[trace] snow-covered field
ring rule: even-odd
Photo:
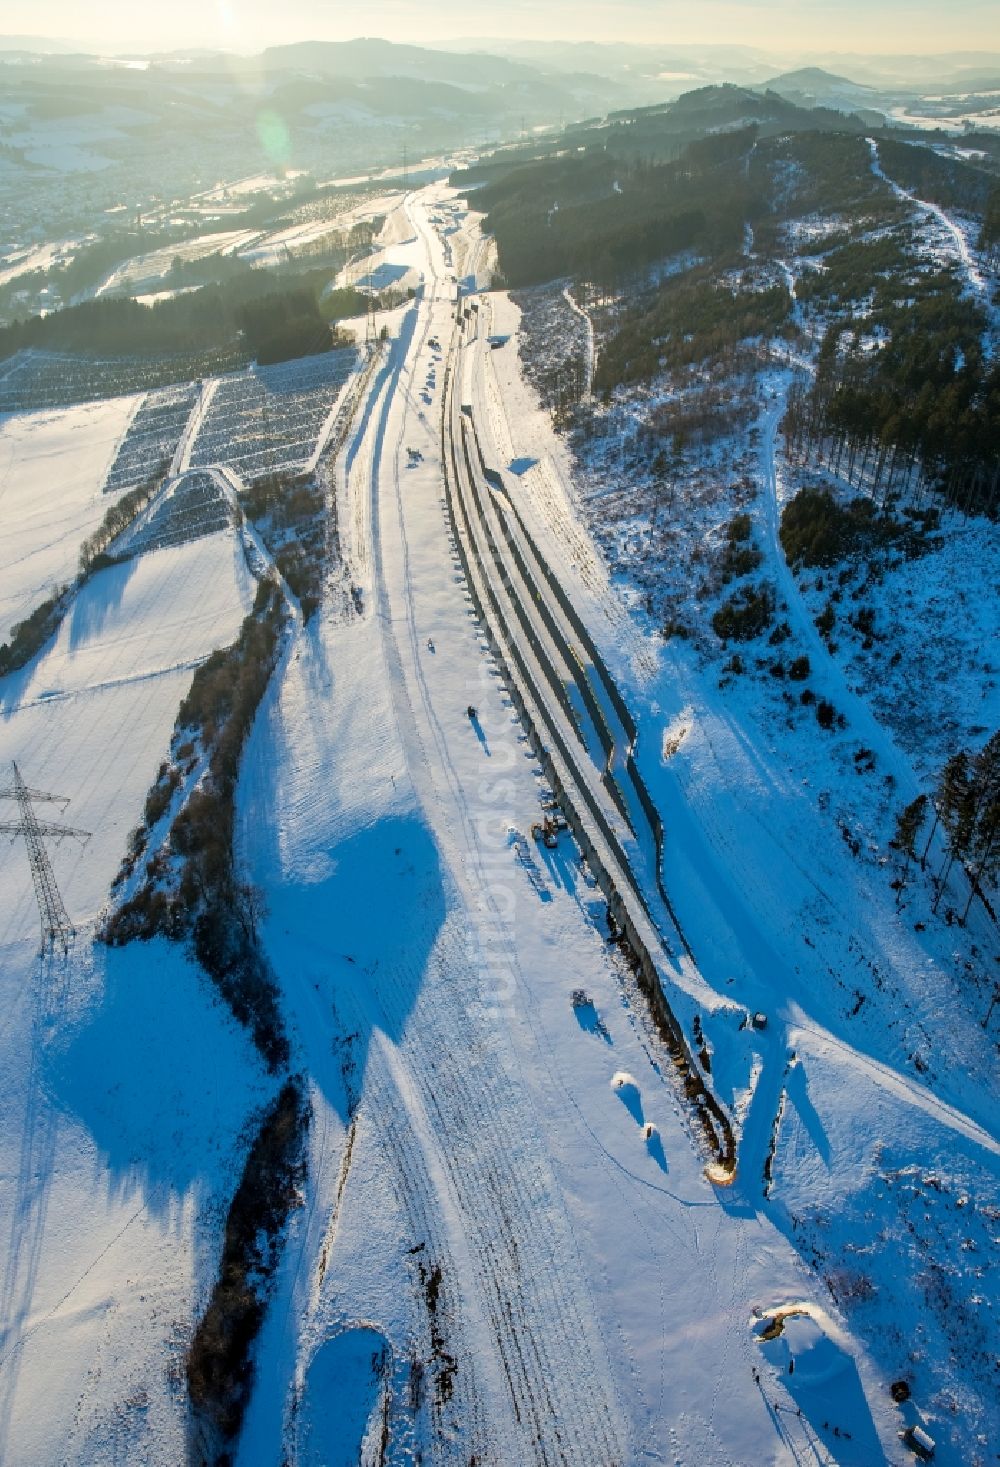
[[[0,681],[0,784],[10,788],[12,760],[29,786],[69,798],[69,806],[36,804],[36,814],[90,833],[88,840],[47,841],[57,882],[79,936],[69,958],[38,959],[38,915],[23,840],[5,844],[0,864],[0,980],[4,1018],[0,1033],[4,1125],[0,1142],[0,1230],[4,1257],[0,1332],[0,1458],[11,1463],[179,1462],[184,1456],[183,1350],[212,1278],[219,1219],[238,1176],[242,1132],[268,1091],[249,1042],[214,998],[205,977],[167,944],[113,952],[91,944],[92,931],[159,763],[166,756],[178,706],[197,662],[234,637],[256,589],[235,535],[230,532],[148,555],[97,573],[77,596],[53,644],[21,672]],[[2,820],[17,819],[17,806],[5,799]],[[74,513],[70,487],[63,513]]]
[[[902,126],[929,130],[950,129],[960,132],[969,130],[992,129],[1000,127],[1000,110],[967,112],[962,110],[960,99],[956,99],[954,111],[930,113],[910,110],[908,106],[897,106],[889,109],[888,115]]]
[[[994,1049],[957,960],[991,939],[980,925],[960,935],[901,910],[872,844],[893,801],[917,786],[907,753],[817,637],[807,597],[785,569],[778,581],[791,631],[849,724],[831,735],[756,679],[725,683],[699,645],[664,641],[594,542],[584,489],[517,361],[518,310],[505,294],[483,295],[490,255],[449,189],[437,184],[400,202],[383,231],[378,264],[419,276],[423,289],[398,316],[329,477],[340,553],[320,612],[294,631],[246,745],[237,799],[238,871],[262,890],[262,936],[313,1111],[306,1178],[256,1351],[256,1384],[235,1459],[241,1466],[428,1462],[500,1467],[836,1463],[856,1467],[913,1460],[899,1433],[922,1422],[944,1467],[985,1467],[995,1455],[999,1178]],[[0,860],[3,1134],[0,1222],[8,1238],[0,1344],[0,1458],[20,1464],[142,1462],[169,1467],[184,1459],[183,1353],[212,1276],[251,1112],[268,1092],[248,1046],[177,951],[139,946],[107,953],[88,942],[197,660],[232,640],[256,588],[240,540],[228,529],[103,570],[84,586],[51,647],[0,687],[0,770],[16,759],[29,785],[72,797],[63,819],[94,834],[51,847],[56,876],[81,935],[68,963],[39,966],[32,882],[20,843]],[[456,381],[495,471],[617,679],[639,726],[637,760],[666,826],[663,878],[693,958],[658,954],[672,1007],[738,1134],[738,1169],[730,1187],[710,1182],[686,1097],[628,961],[608,939],[607,904],[568,832],[551,848],[530,839],[548,793],[470,595],[446,511],[442,430]],[[251,428],[282,395],[262,372],[207,385],[175,449],[175,469],[259,468]],[[776,517],[786,486],[775,465],[776,398],[754,443],[753,525],[777,578]],[[304,383],[307,363],[281,378],[290,403],[312,392],[302,421],[288,413],[296,463],[320,443],[343,381]],[[53,531],[28,521],[17,557],[40,556]],[[87,494],[97,496],[114,447],[98,462],[96,428]],[[456,272],[478,308],[457,328]],[[902,1379],[913,1399],[897,1406],[888,1387]],[[635,866],[652,910],[651,872]]]
[[[109,502],[101,496],[105,478],[136,405],[136,398],[123,398],[85,405],[55,413],[43,412],[10,416],[0,422],[0,520],[3,526],[0,585],[0,640],[5,640],[12,625],[27,616],[57,586],[71,580],[76,573],[81,542],[99,525]]]
[[[174,260],[179,259],[185,263],[200,260],[216,254],[227,255],[235,253],[260,238],[261,231],[244,229],[209,233],[187,241],[176,243],[145,255],[134,258],[112,271],[97,291],[98,296],[117,291],[132,291],[168,278]]]

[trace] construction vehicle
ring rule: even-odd
[[[547,848],[552,849],[557,848],[558,842],[559,824],[547,814],[541,822],[534,823],[531,827],[531,833],[534,840],[542,842]],[[565,821],[562,826],[565,828]]]

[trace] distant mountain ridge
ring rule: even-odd
[[[876,90],[871,86],[853,81],[849,78],[837,75],[817,66],[810,66],[783,73],[768,80],[765,84],[768,88],[783,94],[785,90],[791,89],[821,95],[848,90],[861,94],[870,95]]]
[[[807,108],[828,108],[848,114],[857,113],[873,123],[880,123],[885,116],[881,108],[887,107],[889,94],[876,88],[830,72],[820,67],[804,67],[771,78],[755,90],[773,92],[798,106]]]
[[[28,35],[0,35],[0,53],[72,54],[81,54],[86,50],[82,43],[74,43],[64,40]]]
[[[305,41],[266,48],[254,62],[263,66],[266,71],[283,70],[315,71],[324,75],[356,80],[373,77],[409,76],[417,80],[490,85],[537,80],[539,68],[482,52],[465,55],[422,47],[394,43],[378,38],[358,38],[347,42]]]

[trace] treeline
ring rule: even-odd
[[[316,478],[280,472],[256,478],[241,498],[243,508],[254,523],[292,593],[298,598],[304,618],[307,622],[319,607],[327,559],[328,525],[324,492]]]
[[[294,356],[328,349],[332,344],[331,331],[320,313],[315,293],[292,287],[276,290],[266,277],[257,281],[248,270],[246,276],[147,306],[129,298],[101,298],[42,317],[37,316],[0,330],[0,359],[26,348],[107,356],[168,356],[209,351],[241,341],[248,325],[251,333],[246,340],[247,356],[262,349],[271,361],[284,359],[283,350]],[[285,330],[285,315],[295,324]],[[263,301],[253,300],[263,289]]]
[[[684,94],[674,102],[610,114],[610,127],[604,130],[607,150],[623,160],[672,161],[701,138],[730,136],[751,122],[761,140],[805,131],[810,134],[860,132],[862,126],[840,112],[824,108],[803,109],[772,91],[759,92],[731,84],[701,87]],[[586,144],[588,135],[568,130],[565,143],[570,146]]]
[[[253,1346],[264,1320],[268,1296],[280,1257],[282,1234],[299,1197],[306,1173],[305,1143],[311,1112],[308,1096],[299,1077],[288,1079],[267,1112],[247,1156],[242,1176],[227,1216],[218,1275],[206,1309],[196,1329],[188,1353],[186,1371],[189,1397],[194,1413],[199,1462],[231,1462],[230,1450],[238,1435],[254,1383]]]
[[[482,159],[452,177],[456,185],[491,183],[516,168],[560,157],[589,154],[613,159],[620,170],[637,163],[662,164],[679,160],[692,145],[709,138],[709,146],[723,145],[723,139],[736,137],[749,126],[759,139],[784,139],[793,133],[864,136],[864,123],[827,108],[803,108],[772,91],[760,92],[728,83],[697,88],[671,102],[610,112],[607,119],[596,117],[573,124],[555,136],[504,148],[490,158]]]
[[[879,158],[882,168],[889,178],[921,199],[943,207],[981,215],[997,185],[996,173],[967,159],[941,154],[926,146],[898,141],[883,135],[878,144]]]
[[[330,328],[320,311],[317,296],[306,289],[286,288],[247,303],[238,313],[239,326],[249,354],[259,365],[266,365],[331,350],[333,342]]]
[[[288,1063],[289,1051],[273,977],[258,947],[254,898],[237,880],[233,863],[236,782],[242,749],[276,662],[286,613],[284,599],[274,581],[262,581],[252,614],[245,619],[238,640],[229,648],[215,653],[195,672],[189,692],[181,704],[172,746],[176,764],[164,764],[147,802],[147,814],[161,819],[181,781],[180,766],[189,774],[198,766],[197,746],[207,758],[207,771],[171,823],[168,849],[180,860],[172,869],[162,850],[149,862],[144,883],[105,923],[101,937],[114,946],[159,935],[178,941],[189,940],[196,957],[236,1016],[249,1030],[266,1063],[275,1071]],[[136,830],[116,885],[129,877],[147,848],[149,825]]]
[[[36,606],[29,616],[12,626],[8,641],[0,645],[0,677],[21,669],[35,656],[58,629],[73,595],[91,575],[109,562],[104,552],[113,539],[125,529],[158,489],[162,476],[158,473],[117,500],[109,507],[101,524],[81,545],[79,560],[79,575],[72,585],[62,585]]]
[[[958,751],[948,760],[940,774],[932,801],[922,794],[898,815],[894,844],[906,855],[906,868],[898,887],[902,890],[912,860],[917,859],[924,870],[938,827],[945,833],[945,854],[935,878],[936,890],[934,905],[936,909],[956,859],[964,866],[971,886],[961,921],[965,920],[974,895],[978,893],[986,900],[983,882],[995,883],[1000,867],[1000,732],[996,732],[979,752]],[[921,833],[933,813],[930,831],[924,844]]]
[[[822,344],[814,386],[799,385],[790,395],[783,429],[791,454],[821,456],[836,473],[882,500],[891,494],[912,495],[931,484],[951,503],[968,512],[995,514],[1000,503],[1000,363],[986,359],[982,344],[987,321],[981,309],[962,294],[954,272],[904,273],[872,278],[868,267],[882,254],[847,246],[854,260],[864,260],[866,267],[839,287],[850,300],[871,294],[873,305],[861,331],[842,319],[831,324]]]
[[[739,290],[714,280],[708,270],[701,268],[663,283],[651,299],[627,311],[619,328],[602,347],[594,379],[595,388],[607,395],[618,385],[647,380],[665,368],[676,368],[708,360],[718,361],[731,354],[740,341],[778,334],[787,324],[792,302],[786,287],[777,286],[761,290]]]
[[[636,164],[662,164],[677,161],[692,144],[709,137],[713,142],[710,146],[726,147],[726,140],[741,137],[750,119],[755,134],[765,122],[776,117],[807,116],[772,93],[767,98],[728,84],[697,89],[672,102],[611,112],[606,119],[595,117],[567,126],[561,133],[505,148],[454,173],[451,180],[458,188],[495,184],[514,172],[569,158],[610,159],[620,172]]]
[[[150,476],[141,484],[128,491],[110,505],[100,525],[80,546],[80,571],[83,579],[107,562],[106,550],[112,541],[130,525],[137,515],[150,501],[161,485],[163,477],[169,467],[169,460],[165,460],[157,472]]]
[[[980,246],[986,253],[991,267],[995,269],[1000,267],[1000,187],[994,189],[987,201],[979,241]]]
[[[525,286],[572,274],[608,288],[617,288],[657,260],[689,248],[714,258],[740,248],[745,224],[765,208],[762,200],[746,181],[744,160],[753,145],[755,130],[750,128],[702,141],[674,164],[624,163],[604,153],[565,156],[517,167],[473,195],[474,208],[486,210],[485,228],[496,237],[500,268],[508,285]]]
[[[610,113],[608,127],[601,129],[592,140],[584,134],[578,137],[570,130],[565,141],[571,146],[596,142],[616,158],[627,163],[641,162],[659,164],[679,160],[692,146],[707,138],[710,146],[718,139],[735,138],[750,124],[756,137],[760,129],[781,119],[793,120],[798,110],[773,93],[766,96],[729,84],[697,88],[684,94],[674,102]]]
[[[0,677],[23,668],[55,633],[59,626],[67,605],[70,587],[62,586],[41,602],[28,616],[12,626],[7,642],[0,644]]]
[[[246,357],[265,364],[325,351],[336,345],[330,323],[330,307],[322,299],[330,277],[328,268],[299,273],[242,267],[228,279],[148,306],[126,297],[103,297],[44,316],[35,316],[0,329],[0,360],[26,347],[99,356],[153,357],[198,354],[238,346]],[[353,291],[338,291],[334,302],[343,313],[356,314],[365,310],[366,299]]]

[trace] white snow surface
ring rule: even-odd
[[[25,617],[58,585],[71,581],[77,570],[80,544],[100,522],[113,499],[101,495],[105,477],[139,399],[134,396],[87,404],[57,412],[38,412],[7,416],[0,423],[0,640],[6,640],[12,625]]]
[[[911,1461],[899,1433],[919,1423],[935,1438],[943,1467],[988,1463],[999,1430],[995,1393],[998,1172],[994,1051],[955,983],[943,938],[900,916],[882,875],[830,835],[819,794],[850,814],[856,771],[819,729],[773,726],[750,686],[725,696],[692,650],[654,637],[628,609],[581,517],[569,458],[520,373],[515,344],[484,351],[485,336],[516,334],[520,314],[504,293],[482,294],[489,252],[446,186],[409,194],[386,224],[379,260],[422,278],[367,389],[333,475],[343,569],[311,624],[296,628],[247,741],[237,798],[238,869],[266,894],[263,937],[313,1108],[303,1206],[296,1208],[255,1359],[256,1384],[235,1459],[241,1467],[376,1461],[386,1421],[389,1461],[512,1467],[835,1463],[855,1467]],[[158,946],[108,954],[81,941],[67,965],[40,971],[30,875],[19,845],[0,861],[5,1112],[0,1207],[8,1243],[0,1356],[0,1459],[24,1464],[183,1461],[182,1351],[208,1288],[241,1151],[237,1137],[267,1090],[246,1044],[178,953]],[[553,851],[529,838],[546,792],[466,588],[442,502],[441,403],[455,329],[455,269],[480,307],[464,378],[484,451],[612,668],[639,724],[638,761],[667,827],[664,879],[695,958],[663,963],[670,1002],[688,1035],[701,1030],[715,1092],[736,1118],[739,1166],[730,1188],[709,1181],[680,1087],[629,967],[607,939],[605,903],[566,833]],[[95,833],[88,844],[53,847],[55,873],[82,934],[99,912],[196,661],[232,638],[255,588],[239,540],[229,530],[101,572],[82,591],[51,648],[0,687],[0,769],[16,758],[29,784],[73,797],[65,818]],[[789,619],[852,728],[905,795],[917,785],[907,757],[816,642],[808,606],[790,575],[781,585]],[[773,536],[781,493],[770,424],[762,455],[762,530]],[[903,1376],[914,1394],[902,1409],[888,1391]]]
[[[776,371],[761,378],[761,432],[750,440],[755,486],[746,502],[791,634],[787,655],[809,652],[813,687],[845,714],[848,729],[833,741],[788,707],[768,674],[718,680],[723,653],[650,635],[659,671],[634,663],[641,763],[667,826],[667,883],[706,977],[749,1009],[779,1016],[788,1059],[780,1075],[764,1063],[747,1096],[734,1095],[738,1115],[747,1111],[740,1161],[745,1171],[774,1146],[774,1176],[767,1202],[887,1371],[907,1378],[924,1410],[931,1401],[939,1456],[984,1463],[997,1426],[996,1394],[988,1380],[997,1340],[996,1289],[982,1286],[997,1268],[996,1029],[983,1036],[997,936],[982,909],[972,911],[967,931],[932,916],[929,881],[915,878],[895,905],[889,882],[901,866],[885,855],[895,812],[935,775],[944,754],[964,743],[977,744],[996,723],[996,579],[989,527],[944,516],[944,545],[920,562],[893,568],[868,596],[878,611],[882,658],[852,656],[845,627],[839,657],[829,654],[812,621],[830,591],[805,596],[787,569],[776,535],[780,508],[802,480],[775,460],[775,439],[790,375]],[[706,1023],[716,1075],[733,1057],[733,1037]],[[942,908],[963,909],[968,889],[962,874],[950,882]],[[628,558],[618,564],[619,589],[649,624],[628,580]],[[822,1055],[810,1044],[793,1018],[808,1009],[808,1032],[822,1033]],[[884,1095],[907,1101],[908,1115],[884,1112]],[[948,1129],[976,1143],[952,1150]],[[521,427],[531,419],[521,404],[508,416]],[[884,671],[894,645],[901,664]],[[965,583],[956,606],[957,567]]]
[[[179,949],[163,942],[115,951],[91,944],[92,932],[160,761],[166,756],[178,706],[198,661],[234,638],[256,590],[237,537],[227,532],[111,567],[93,576],[76,597],[53,643],[23,670],[0,681],[0,785],[10,787],[12,759],[30,787],[70,798],[68,806],[35,805],[37,814],[91,833],[88,840],[48,841],[55,877],[78,936],[68,958],[38,959],[38,915],[23,841],[4,842],[0,863],[0,1068],[4,1125],[0,1134],[0,1232],[4,1256],[0,1326],[0,1461],[22,1464],[140,1462],[177,1463],[185,1456],[186,1411],[181,1390],[184,1346],[213,1279],[220,1216],[238,1179],[245,1126],[269,1093],[250,1043]],[[16,805],[4,799],[0,820],[16,820]]]
[[[712,1188],[639,994],[602,939],[604,907],[564,839],[552,854],[524,839],[539,810],[539,778],[473,615],[442,515],[439,422],[444,352],[452,330],[452,284],[427,216],[448,196],[438,188],[406,202],[427,292],[409,311],[341,463],[340,539],[365,610],[359,618],[326,613],[305,635],[254,729],[240,789],[241,853],[271,904],[266,939],[310,1073],[315,1113],[307,1203],[296,1221],[259,1351],[259,1382],[240,1446],[241,1465],[270,1463],[297,1444],[304,1461],[326,1460],[318,1415],[323,1391],[349,1392],[357,1406],[343,1460],[354,1460],[389,1408],[394,1460],[543,1462],[558,1420],[560,1461],[904,1463],[900,1413],[887,1394],[892,1371],[910,1368],[904,1337],[920,1301],[892,1286],[891,1265],[874,1252],[872,1286],[899,1333],[888,1351],[871,1319],[852,1329],[852,1294],[809,1269],[810,1249],[782,1192],[791,1145],[815,1149],[804,1191],[831,1239],[850,1256],[880,1224],[874,1189],[882,1135],[907,1165],[973,1176],[982,1239],[996,1198],[997,1144],[990,1101],[958,1078],[924,1083],[905,1072],[904,1040],[883,1041],[886,1010],[847,1037],[838,991],[801,941],[804,917],[847,953],[867,893],[837,854],[809,867],[794,828],[806,809],[739,737],[726,715],[629,620],[576,512],[565,457],[518,372],[514,351],[487,352],[472,404],[494,460],[580,608],[639,713],[643,768],[668,821],[668,882],[700,961],[670,997],[687,1024],[697,1007],[712,1054],[714,1087],[742,1123],[739,1177],[729,1191]],[[440,1322],[458,1364],[447,1422],[405,1405],[412,1358],[428,1356],[422,1268],[441,1267]],[[753,1320],[793,1304],[828,1322],[799,1390],[758,1348]],[[517,313],[503,294],[481,299],[479,332],[516,330]],[[693,706],[692,727],[671,767],[659,760],[664,730]],[[941,1461],[962,1462],[962,1436],[935,1424]],[[766,1196],[762,1175],[772,1133],[782,1144]],[[398,257],[412,265],[416,247],[397,219]],[[767,1031],[742,1026],[748,1010],[769,1012]],[[914,957],[890,946],[882,955],[894,970]],[[991,1428],[981,1397],[970,1430]],[[924,1421],[949,1408],[923,1399]]]

